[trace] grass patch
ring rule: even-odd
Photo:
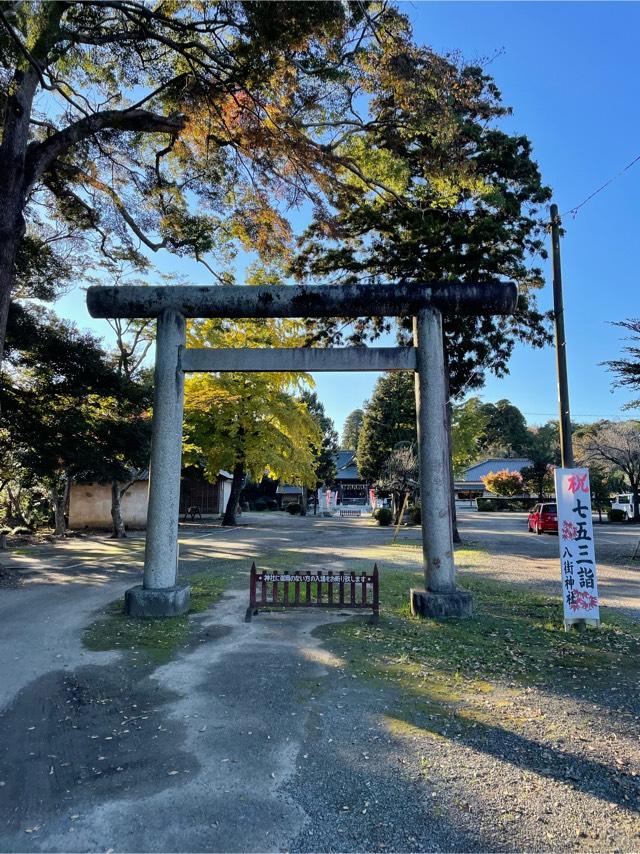
[[[131,617],[124,614],[122,598],[108,605],[95,621],[84,631],[83,644],[92,651],[121,650],[143,655],[147,660],[156,664],[163,664],[170,660],[176,650],[187,642],[191,628],[189,614],[171,618],[143,619]],[[191,586],[191,604],[190,613],[198,613],[207,610],[223,593],[233,576],[210,572],[193,574],[189,579]]]
[[[580,697],[604,690],[609,683],[624,692],[637,676],[640,651],[640,626],[631,620],[602,609],[603,626],[597,631],[563,632],[562,605],[558,599],[513,589],[508,585],[461,574],[461,585],[474,593],[474,618],[438,620],[411,617],[408,604],[408,588],[423,586],[422,572],[384,569],[381,574],[381,620],[377,626],[356,619],[321,627],[318,632],[331,652],[347,661],[355,674],[401,688],[409,721],[429,717],[437,731],[439,719],[444,723],[453,715],[459,722],[480,720],[484,699],[498,689],[532,685]]]

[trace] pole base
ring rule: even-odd
[[[191,590],[190,585],[182,585],[166,588],[145,588],[140,584],[125,591],[124,611],[129,616],[145,618],[172,617],[181,615],[189,611]]]
[[[410,609],[412,615],[430,618],[444,618],[448,617],[467,618],[472,616],[473,606],[473,598],[470,592],[460,588],[450,593],[437,593],[411,588],[410,593]]]

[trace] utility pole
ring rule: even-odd
[[[561,464],[563,468],[572,468],[574,464],[572,440],[566,357],[566,347],[560,251],[560,227],[561,223],[557,205],[553,203],[550,207],[551,221],[550,225],[552,246],[555,341],[559,408],[560,420],[559,418],[561,454]]]

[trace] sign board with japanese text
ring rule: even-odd
[[[581,621],[599,626],[599,608],[589,475],[588,468],[556,468],[555,481],[564,611],[565,626]]]

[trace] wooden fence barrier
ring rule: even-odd
[[[245,616],[245,621],[250,622],[253,615],[257,614],[261,608],[332,608],[353,610],[372,609],[374,622],[378,620],[379,612],[379,573],[376,563],[372,573],[357,573],[325,571],[259,572],[253,562],[250,575],[250,603]]]

